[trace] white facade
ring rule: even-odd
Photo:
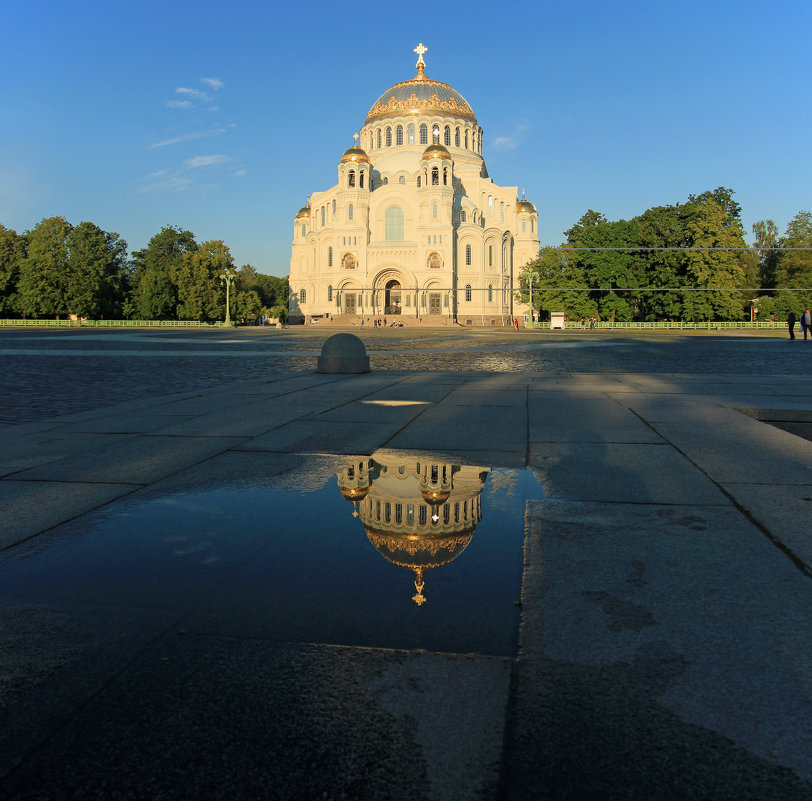
[[[538,213],[529,201],[517,199],[517,187],[500,187],[489,178],[482,154],[482,131],[468,103],[452,87],[425,77],[421,44],[416,77],[389,88],[371,108],[355,144],[340,157],[337,184],[326,191],[314,192],[295,218],[290,277],[290,314],[292,321],[338,315],[415,318],[470,324],[498,325],[519,312],[510,290],[521,267],[539,254]]]

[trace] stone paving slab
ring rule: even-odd
[[[734,508],[693,506],[677,509],[662,506],[532,501],[528,503],[520,651],[506,746],[508,799],[614,798],[647,801],[654,797],[770,801],[802,801],[812,797],[812,654],[802,633],[812,630],[812,584]]]
[[[309,645],[286,644],[169,635],[136,662],[64,728],[61,738],[49,742],[5,783],[5,799],[61,799],[160,798],[303,799],[344,798],[349,800],[484,801],[494,797],[498,780],[510,670],[509,660]]]
[[[0,549],[6,548],[129,493],[138,488],[139,485],[45,481],[18,481],[6,479],[0,482],[0,516],[3,522],[0,532]]]
[[[734,500],[743,509],[789,552],[800,562],[804,564],[808,573],[812,578],[812,527],[810,523],[812,516],[812,482],[805,484],[747,483],[733,483],[725,482],[720,485]]]
[[[666,444],[568,443],[534,443],[530,443],[529,466],[534,469],[547,497],[566,499],[634,503],[692,504],[698,503],[727,505],[731,502],[707,477],[684,457]]]
[[[148,484],[177,471],[229,449],[243,442],[245,438],[208,436],[204,437],[191,437],[148,435],[130,435],[119,439],[110,445],[51,462],[14,474],[15,481],[95,482],[133,484]]]
[[[0,476],[8,476],[18,472],[72,456],[78,457],[89,451],[114,445],[126,437],[122,434],[95,432],[81,432],[70,426],[61,425],[34,433],[15,435],[13,428],[12,435],[6,438],[4,429],[3,444],[0,448]]]
[[[362,422],[323,422],[310,420],[292,422],[281,427],[242,443],[237,449],[247,451],[267,451],[307,453],[326,453],[363,454],[370,455],[400,430],[404,424],[403,421],[370,423]]]
[[[654,427],[666,440],[683,453],[712,479],[719,482],[783,483],[788,485],[812,483],[812,443],[731,410],[727,421],[716,420],[713,426],[697,426],[693,421],[654,423]]]
[[[146,645],[167,630],[174,615],[152,610],[105,605],[29,602],[9,597],[0,590],[0,628],[3,644],[0,650],[0,716],[4,720],[0,730],[0,779],[18,765],[29,752],[62,726]]]

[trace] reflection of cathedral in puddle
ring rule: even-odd
[[[338,473],[338,485],[343,497],[354,504],[353,516],[360,517],[368,537],[377,550],[391,563],[414,570],[416,594],[412,599],[420,606],[427,600],[423,592],[426,571],[452,562],[467,547],[482,516],[480,496],[489,472],[487,467],[461,466],[435,460],[429,455],[423,458],[398,459],[396,454],[376,455],[372,457],[352,457]]]

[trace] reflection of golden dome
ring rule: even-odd
[[[468,102],[450,85],[425,77],[422,65],[418,65],[418,75],[410,80],[401,82],[391,87],[376,100],[366,117],[365,124],[389,117],[412,115],[439,115],[466,119],[476,124],[476,117]]]
[[[362,149],[358,147],[352,147],[345,151],[341,158],[340,163],[354,163],[352,162],[370,164],[370,160],[366,152]]]
[[[387,561],[398,566],[413,570],[416,575],[415,586],[418,594],[412,598],[420,606],[427,599],[422,595],[425,571],[448,564],[461,554],[469,544],[475,531],[475,523],[462,531],[451,533],[421,534],[384,532],[365,526],[368,539]]]
[[[358,487],[341,486],[340,489],[341,494],[347,501],[354,502],[362,500],[366,497],[370,490],[370,486],[356,486]]]
[[[426,488],[421,491],[421,496],[426,503],[435,506],[439,506],[446,502],[450,496],[450,490],[446,489],[438,489]]]
[[[421,160],[428,161],[435,159],[444,160],[452,160],[451,154],[446,147],[439,143],[435,143],[428,146],[424,151]]]

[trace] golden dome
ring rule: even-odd
[[[536,213],[536,209],[532,203],[523,199],[522,201],[517,201],[516,206],[516,212],[518,213],[527,212],[532,213]]]
[[[296,215],[296,219],[300,218],[309,217],[311,216],[311,207],[308,201],[308,204],[299,209]]]
[[[363,163],[370,164],[370,160],[366,152],[362,149],[358,147],[352,147],[345,151],[341,158],[340,163]]]
[[[340,493],[347,501],[356,502],[364,499],[368,494],[370,490],[370,485],[365,486],[358,486],[354,487],[342,486],[340,488]]]
[[[422,160],[427,161],[434,159],[445,160],[452,160],[451,154],[446,147],[439,143],[435,143],[428,146],[424,151],[422,156]]]
[[[467,101],[450,85],[425,77],[423,55],[426,51],[422,44],[414,50],[420,54],[417,66],[417,75],[412,79],[395,84],[380,96],[370,110],[364,124],[389,117],[409,115],[427,115],[438,114],[444,116],[463,118],[477,124],[474,113]]]
[[[421,496],[426,503],[433,506],[439,506],[445,503],[450,496],[450,490],[437,488],[438,489],[426,488],[421,491]]]

